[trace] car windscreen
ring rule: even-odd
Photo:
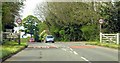
[[[47,38],[53,38],[53,36],[47,36]]]

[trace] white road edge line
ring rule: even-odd
[[[78,53],[74,51],[72,52],[77,55],[78,55]]]
[[[81,58],[89,63],[92,63],[90,61],[83,57],[81,57]]]

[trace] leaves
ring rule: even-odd
[[[14,25],[15,26],[14,22],[15,16],[19,16],[19,11],[21,7],[23,4],[24,3],[14,2],[3,2],[2,5],[2,20],[3,30],[5,30],[7,28],[13,29]]]
[[[116,33],[120,32],[120,24],[119,26],[120,22],[118,17],[119,17],[118,11],[120,11],[120,9],[117,8],[119,8],[119,4],[120,4],[118,1],[116,4],[115,2],[113,6],[113,3],[103,3],[107,5],[103,6],[105,5],[100,6],[103,8],[99,10],[101,10],[101,12],[100,13],[103,18],[104,18],[105,22],[105,24],[103,26],[103,30],[106,30],[102,32],[109,33]],[[111,25],[112,25],[112,26],[111,27]]]
[[[39,38],[38,33],[39,35],[39,30],[38,23],[42,22],[36,17],[31,15],[28,15],[27,17],[23,19],[23,25],[25,29],[24,32],[26,33],[23,35],[30,34],[32,38],[32,35],[34,35],[35,41],[38,41]]]
[[[105,32],[109,33],[114,32],[112,33],[116,32],[120,32],[120,27],[119,23],[120,21],[116,20],[118,15],[120,14],[117,14],[117,10],[119,7],[119,3],[115,3],[115,7],[116,5],[117,7],[116,9],[111,2],[48,2],[46,3],[44,4],[46,5],[39,5],[37,6],[37,10],[38,16],[42,16],[40,15],[41,13],[44,17],[44,21],[48,27],[51,33],[52,34],[56,37],[60,37],[56,39],[61,40],[73,41],[82,40],[94,40],[98,39],[99,31],[99,19],[102,17],[105,21],[106,22],[102,25],[102,29],[103,33]],[[93,38],[96,37],[95,39]],[[42,12],[43,11],[45,12]],[[111,26],[112,25],[114,26]]]

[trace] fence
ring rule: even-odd
[[[18,38],[18,35],[20,34],[16,33],[4,32],[3,35],[6,35],[6,38]]]
[[[17,33],[5,32],[3,32],[3,42],[2,42],[3,44],[6,40],[10,40],[8,41],[13,40],[17,41],[19,37],[19,34]]]
[[[104,34],[100,33],[100,42],[101,42],[105,43],[103,42],[108,43],[114,43],[119,44],[120,42],[120,34],[119,33],[115,34]]]

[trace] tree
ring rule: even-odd
[[[0,36],[2,36],[2,9],[1,6],[2,8],[2,3],[0,3]],[[2,42],[2,37],[0,37],[0,45]]]
[[[114,3],[114,5],[110,2],[48,2],[43,5],[38,5],[36,9],[37,9],[36,13],[38,13],[38,17],[39,15],[42,19],[43,18],[51,33],[52,34],[56,37],[60,37],[56,39],[60,40],[58,39],[63,40],[69,41],[86,40],[94,40],[98,39],[99,35],[99,20],[101,17],[106,20],[105,21],[104,25],[102,26],[102,30],[105,32],[109,33],[113,32],[111,33],[119,32],[120,26],[120,21],[117,20],[117,16],[119,16],[118,12],[117,14],[117,9],[119,9],[119,3]],[[66,34],[62,35],[64,34],[60,34],[64,31],[62,30],[66,31],[64,33]],[[86,35],[88,34],[89,36]],[[92,38],[94,37],[95,39]],[[64,36],[64,40],[63,38]],[[111,26],[112,25],[114,26]]]
[[[45,21],[48,26],[49,29],[51,33],[52,34],[56,37],[60,37],[62,39],[64,37],[63,41],[64,40],[68,39],[66,40],[68,41],[74,41],[81,40],[82,36],[82,32],[80,28],[84,25],[93,24],[97,24],[98,21],[97,21],[99,14],[98,16],[97,12],[94,12],[94,8],[93,10],[92,5],[89,4],[91,3],[77,2],[58,2],[60,3],[56,2],[58,3],[54,2],[50,2],[49,4],[49,2],[44,5],[43,6],[39,5],[38,4],[37,10],[39,10],[39,12],[36,12],[41,14],[41,11],[43,16],[44,14],[45,18]],[[65,35],[61,35],[61,32],[58,31],[62,31],[60,30],[65,30]],[[96,15],[95,16],[95,17],[92,16]],[[44,12],[42,12],[43,10]]]
[[[35,41],[38,41],[39,37],[38,33],[39,34],[38,22],[39,23],[40,22],[38,18],[31,15],[27,16],[27,17],[23,19],[23,25],[25,29],[24,32],[26,33],[23,35],[30,34],[31,35],[31,39],[34,34]]]
[[[23,7],[23,3],[21,2],[22,3],[18,2],[3,2],[2,5],[2,25],[4,32],[6,28],[9,29],[13,29],[15,25],[14,22],[15,16],[19,16],[19,10],[20,12],[22,5]]]
[[[120,32],[120,24],[119,26],[120,23],[119,18],[120,4],[120,0],[119,2],[115,2],[113,5],[113,2],[105,3],[103,4],[105,5],[101,5],[100,12],[101,10],[100,14],[102,18],[103,17],[105,21],[105,24],[103,26],[104,31],[102,32],[109,33],[116,33]]]
[[[48,30],[48,28],[45,22],[45,21],[38,23],[38,28],[40,29],[39,33],[42,33],[42,31],[47,30]]]

